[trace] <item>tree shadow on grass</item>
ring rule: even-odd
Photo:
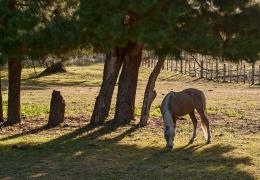
[[[247,157],[233,157],[226,155],[235,149],[230,145],[224,145],[214,144],[207,146],[203,144],[194,145],[177,148],[172,152],[166,151],[157,147],[146,147],[142,148],[137,146],[132,143],[120,143],[126,137],[132,139],[134,142],[139,140],[135,136],[135,131],[138,130],[138,126],[125,127],[123,132],[115,135],[114,134],[119,127],[109,122],[103,126],[96,128],[89,126],[84,127],[46,143],[31,147],[25,150],[11,149],[8,145],[0,147],[0,178],[29,178],[62,179],[66,178],[71,179],[164,179],[255,179],[250,174],[237,168],[237,166],[250,164],[250,159]],[[110,135],[108,139],[100,138],[104,135]]]

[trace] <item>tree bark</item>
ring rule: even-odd
[[[50,113],[48,122],[47,127],[50,128],[55,127],[64,122],[65,106],[65,102],[60,92],[61,91],[56,91],[54,90],[52,94],[51,102],[50,107]]]
[[[98,125],[103,124],[106,118],[108,117],[111,104],[111,102],[115,86],[117,81],[118,75],[120,71],[125,54],[125,49],[121,48],[122,49],[116,49],[116,53],[107,53],[106,55],[106,59],[104,67],[103,78],[102,84],[101,87],[99,94],[96,99],[94,110],[92,114],[91,121],[90,123],[94,125]]]
[[[132,43],[129,43],[126,50],[126,54],[121,74],[120,75],[118,90],[116,106],[116,109],[114,121],[119,124],[125,124],[129,123],[133,118],[134,120],[135,101],[136,91],[138,78],[139,68],[141,63],[143,46],[141,45],[136,44]]]
[[[1,78],[2,80],[1,75],[1,70],[2,70],[0,66],[0,123],[3,122],[4,122],[3,114],[3,110],[2,106],[3,108],[2,97],[2,87]]]
[[[149,115],[152,102],[153,102],[157,95],[157,94],[154,88],[155,88],[155,83],[159,75],[163,65],[166,58],[166,56],[161,56],[158,61],[153,71],[150,75],[146,88],[144,96],[143,104],[141,113],[140,126],[146,126],[148,122]]]
[[[8,111],[7,124],[11,125],[14,124],[19,123],[21,122],[20,113],[20,92],[21,76],[22,66],[21,61],[15,60],[9,60],[8,63],[8,76],[9,80],[8,95]]]

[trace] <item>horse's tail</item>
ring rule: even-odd
[[[202,92],[201,94],[203,106],[203,111],[205,112],[200,112],[201,120],[201,126],[204,136],[207,141],[207,143],[210,143],[211,136],[210,134],[209,125],[209,121],[206,115],[206,98],[204,93]]]

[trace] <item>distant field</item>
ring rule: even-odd
[[[137,93],[136,114],[136,120],[131,125],[123,127],[117,127],[109,123],[103,126],[95,128],[87,126],[102,79],[102,63],[88,66],[71,66],[67,67],[68,72],[39,78],[32,78],[35,74],[34,69],[24,69],[22,79],[22,106],[23,124],[0,129],[0,178],[25,178],[62,179],[66,178],[71,179],[85,178],[100,179],[260,179],[260,86],[251,87],[240,84],[220,84],[203,80],[199,80],[170,72],[163,71],[160,76],[156,87],[158,96],[153,105],[151,112],[150,126],[140,129],[136,127],[140,113],[145,85],[151,70],[147,68],[141,68]],[[198,88],[205,92],[207,99],[207,110],[211,123],[213,138],[213,143],[205,146],[200,130],[198,138],[193,145],[185,146],[188,142],[191,135],[192,127],[188,116],[178,122],[174,152],[164,152],[165,143],[163,137],[162,124],[160,118],[159,106],[165,94],[172,90],[178,91],[189,87]],[[41,127],[47,122],[51,93],[53,89],[60,90],[66,102],[66,124],[51,130],[42,130]],[[3,85],[4,109],[6,115],[7,86],[6,72],[3,72],[2,81]],[[115,100],[114,96],[112,110],[109,119],[113,118]],[[37,68],[35,72],[40,73],[43,69]]]

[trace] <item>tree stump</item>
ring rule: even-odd
[[[65,102],[60,92],[61,91],[56,91],[54,90],[52,94],[52,97],[50,105],[50,113],[48,122],[47,127],[50,128],[57,126],[61,123],[64,122],[65,104]]]

